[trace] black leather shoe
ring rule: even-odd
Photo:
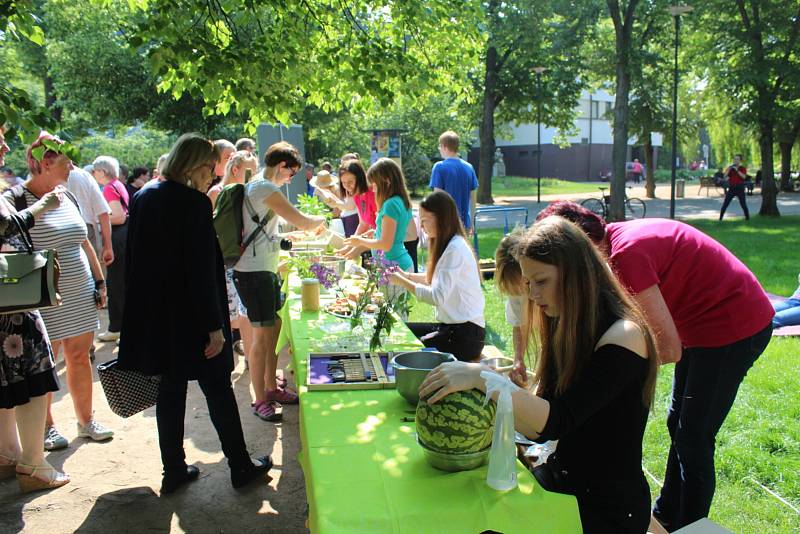
[[[261,477],[272,468],[273,462],[269,456],[265,456],[260,458],[254,459],[251,465],[244,468],[236,469],[231,469],[231,483],[234,488],[241,488],[260,477]]]
[[[162,495],[172,493],[182,486],[197,479],[199,475],[199,469],[192,465],[188,465],[184,473],[180,471],[172,473],[165,474],[162,480],[162,484],[160,492]]]

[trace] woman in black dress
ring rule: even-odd
[[[548,217],[531,227],[519,240],[514,255],[519,263],[529,291],[529,312],[523,330],[532,333],[536,322],[536,340],[540,349],[536,370],[538,381],[536,394],[521,389],[513,394],[515,424],[518,431],[538,441],[559,440],[556,452],[534,473],[545,489],[574,495],[577,501],[584,533],[645,533],[650,519],[650,492],[641,467],[643,434],[654,392],[658,364],[652,337],[641,314],[584,233],[572,223],[560,217]],[[420,397],[433,404],[451,392],[473,388],[485,389],[480,364],[450,362],[432,371],[420,387]]]
[[[211,419],[219,437],[230,467],[232,485],[238,488],[264,474],[273,465],[269,457],[251,459],[246,448],[236,401],[230,381],[233,361],[223,261],[212,222],[211,204],[206,195],[220,154],[212,142],[196,134],[185,134],[178,139],[166,159],[163,170],[164,181],[139,192],[131,204],[127,248],[127,284],[119,356],[120,368],[138,370],[149,375],[162,375],[156,413],[164,475],[161,492],[169,493],[198,477],[199,469],[186,463],[183,445],[187,380],[197,380],[206,398]]]

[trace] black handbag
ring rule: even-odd
[[[109,406],[113,412],[121,417],[126,418],[136,414],[156,404],[161,379],[159,375],[153,376],[144,374],[134,370],[119,369],[118,360],[115,359],[97,366],[98,374]]]

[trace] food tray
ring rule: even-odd
[[[320,390],[324,391],[349,390],[389,389],[395,388],[395,379],[394,370],[389,364],[394,353],[390,352],[379,352],[375,353],[361,352],[328,352],[326,353],[309,353],[308,358],[308,368],[306,386],[309,391]],[[370,369],[375,369],[374,377],[369,380],[357,380],[353,379],[339,382],[333,380],[329,370],[329,363],[345,363],[351,367],[362,368],[365,362]]]

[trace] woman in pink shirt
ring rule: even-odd
[[[108,304],[109,322],[107,331],[98,336],[98,340],[108,342],[118,340],[121,327],[125,290],[125,273],[128,209],[130,198],[126,187],[119,179],[119,163],[117,159],[109,156],[100,156],[93,161],[92,174],[102,187],[104,197],[111,209],[110,221],[112,226],[112,245],[115,261],[108,266],[106,280],[108,295]]]
[[[340,186],[347,197],[352,198],[358,215],[358,224],[353,235],[361,236],[375,229],[376,223],[377,208],[374,191],[368,186],[364,165],[356,158],[347,158],[342,160],[339,171]],[[358,255],[356,250],[346,247],[345,253],[352,251],[354,257]],[[340,201],[338,205],[344,206],[344,202]]]
[[[721,244],[693,227],[677,221],[662,219],[644,219],[607,224],[595,214],[572,202],[556,202],[541,212],[536,219],[557,214],[577,224],[608,257],[611,268],[639,305],[656,337],[656,348],[662,364],[676,362],[671,403],[667,421],[671,442],[663,488],[652,513],[670,532],[708,515],[715,490],[714,452],[716,435],[731,408],[740,385],[749,369],[765,349],[771,337],[774,310],[758,281],[745,265]]]

